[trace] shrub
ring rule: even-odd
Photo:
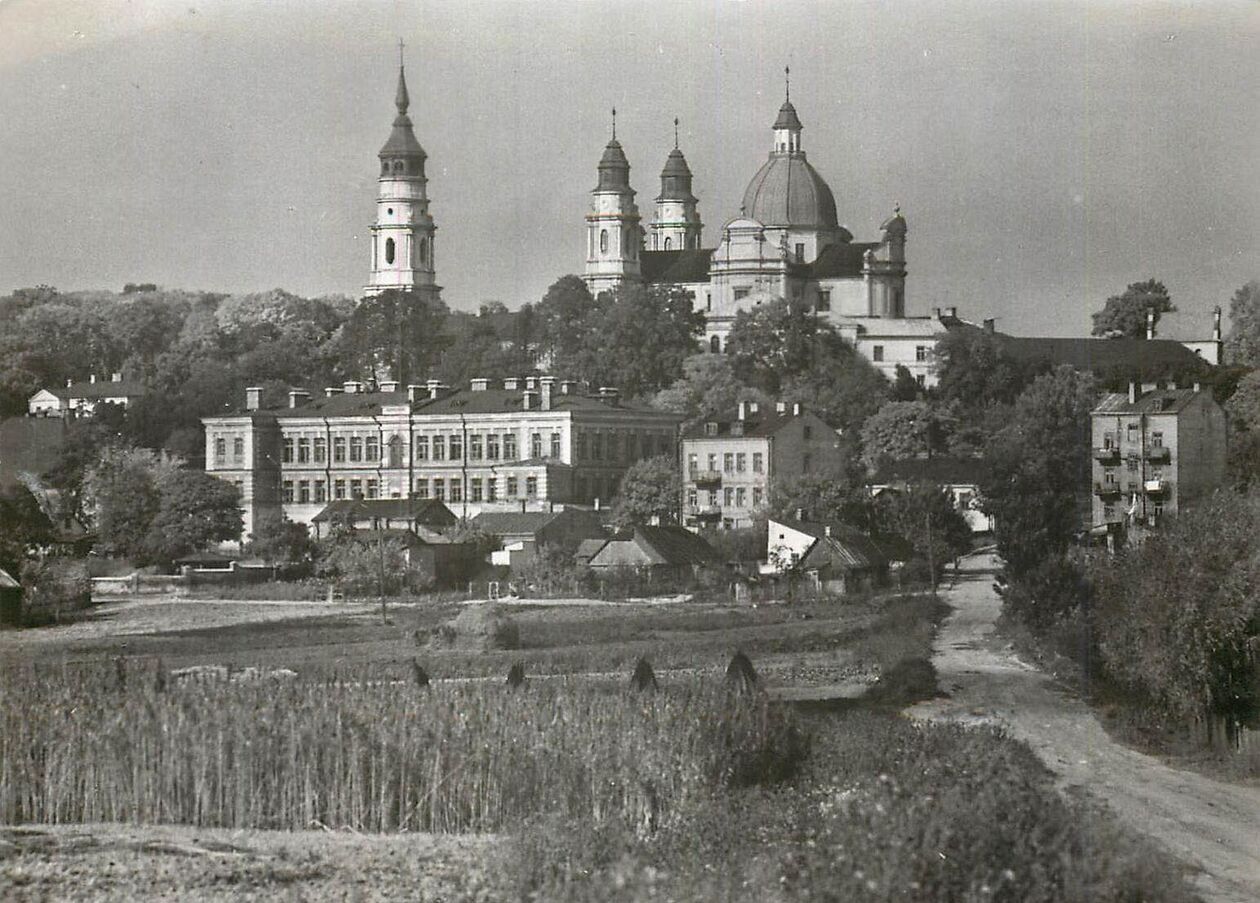
[[[448,648],[465,651],[483,651],[515,649],[520,645],[519,628],[499,606],[489,603],[465,605],[457,616],[434,632],[430,642],[437,648]]]
[[[1084,567],[1066,555],[1052,555],[1017,575],[1012,575],[1003,595],[1004,612],[1018,619],[1035,632],[1043,633],[1058,621],[1087,605],[1092,588]]]
[[[24,587],[22,620],[24,624],[31,626],[57,622],[67,614],[89,607],[91,600],[91,582],[85,563],[66,559],[46,558],[23,562],[21,581]]]

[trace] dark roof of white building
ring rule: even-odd
[[[1192,389],[1155,389],[1141,393],[1134,402],[1130,402],[1128,393],[1111,393],[1105,396],[1093,410],[1093,414],[1175,414],[1185,409],[1199,398],[1205,396],[1205,392]]]

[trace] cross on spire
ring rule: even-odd
[[[679,146],[679,118],[676,116],[674,119],[674,134],[675,142],[674,146],[677,150]]]
[[[786,65],[784,70],[785,74],[785,100],[790,102],[790,67]]]
[[[400,37],[398,41],[399,57],[400,68],[402,68],[404,64],[404,51],[405,45],[404,40]]]
[[[615,106],[611,109],[612,119],[612,140],[616,141],[616,111]]]

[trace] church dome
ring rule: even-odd
[[[598,166],[599,178],[596,191],[607,190],[621,190],[629,187],[629,178],[630,164],[619,142],[614,137],[606,147]]]
[[[681,150],[676,147],[669,154],[661,174],[661,193],[657,200],[669,199],[674,200],[691,201],[695,199],[692,193],[692,173]]]
[[[834,228],[838,226],[835,200],[831,190],[819,173],[807,161],[803,153],[792,154],[772,154],[750,182],[743,197],[743,214],[767,226]]]

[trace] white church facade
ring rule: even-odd
[[[705,347],[712,352],[723,351],[736,314],[770,299],[787,298],[802,302],[832,324],[890,379],[903,364],[921,385],[934,385],[931,350],[946,327],[939,317],[906,317],[906,220],[898,208],[880,227],[878,240],[859,243],[838,220],[835,198],[825,179],[808,161],[802,142],[803,126],[789,95],[772,126],[773,141],[768,158],[748,183],[739,214],[723,224],[716,247],[704,247],[698,201],[692,190],[692,174],[676,139],[661,174],[661,189],[645,229],[630,183],[630,164],[614,131],[599,163],[599,177],[587,218],[587,253],[584,279],[594,294],[628,280],[685,288],[706,315]]]

